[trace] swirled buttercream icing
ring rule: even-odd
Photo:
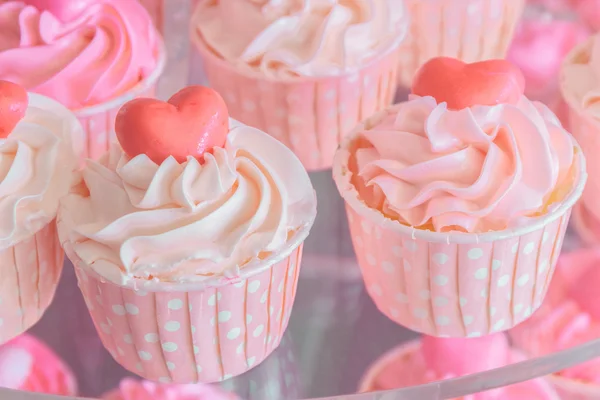
[[[545,214],[572,189],[575,144],[570,135],[564,130],[554,114],[545,106],[522,97],[514,104],[501,104],[490,106],[473,106],[458,110],[450,110],[444,102],[438,103],[433,97],[412,95],[408,101],[395,106],[368,122],[357,134],[350,165],[353,175],[353,182],[363,200],[369,207],[377,209],[387,216],[409,226],[441,232],[456,231],[477,233],[500,230],[524,225],[532,219]]]
[[[160,384],[148,381],[139,381],[129,378],[125,378],[121,382],[118,388],[106,394],[102,398],[105,400],[205,400],[236,400],[237,396],[223,391],[211,385],[203,384]]]
[[[159,48],[159,37],[146,10],[137,1],[103,0],[90,2],[57,0],[47,1],[28,0],[0,2],[0,79],[16,83],[31,91],[54,98],[71,109],[76,109],[99,104],[112,99],[132,88],[153,71],[157,64]]]
[[[202,0],[195,11],[192,23],[198,40],[218,56],[243,69],[257,71],[269,77],[310,76],[325,76],[358,69],[373,58],[394,48],[402,41],[407,29],[407,14],[402,2],[389,0]]]
[[[200,160],[191,156],[180,164],[171,156],[158,165],[143,153],[131,158],[116,144],[98,161],[89,161],[83,172],[83,180],[77,190],[64,199],[59,217],[73,251],[96,272],[110,281],[122,284],[132,278],[165,282],[194,282],[213,276],[237,276],[241,269],[280,251],[299,230],[311,224],[316,212],[315,195],[308,175],[297,158],[282,144],[261,131],[230,120],[230,129],[224,146],[214,148]]]
[[[73,181],[76,162],[71,143],[70,137],[81,133],[81,126],[73,114],[67,109],[51,99],[35,94],[29,94],[29,105],[23,119],[18,123],[6,138],[0,139],[0,215],[3,221],[0,225],[0,248],[6,248],[32,235],[55,218],[61,197],[67,194]]]

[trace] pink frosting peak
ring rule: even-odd
[[[456,111],[449,110],[445,103],[437,103],[433,97],[412,96],[408,101],[397,105],[370,120],[358,131],[354,161],[349,166],[356,169],[353,182],[367,205],[406,225],[441,232],[456,231],[482,233],[521,226],[550,211],[572,188],[575,143],[552,112],[545,106],[522,97],[516,104],[502,104],[491,106],[475,106]]]
[[[356,69],[373,58],[397,46],[404,37],[407,29],[407,16],[403,3],[395,0],[217,0],[201,2],[192,19],[199,40],[220,57],[242,68],[258,71],[268,76],[319,76],[335,74]]]
[[[72,372],[65,363],[44,344],[32,336],[24,334],[1,346],[0,351],[0,386],[11,389],[34,392],[68,396],[73,396],[77,394],[76,382]]]
[[[437,376],[462,376],[505,366],[509,363],[510,348],[506,336],[501,333],[476,338],[437,338],[423,335],[421,349],[427,367],[435,372]]]
[[[211,385],[199,384],[187,384],[177,385],[159,384],[148,381],[140,381],[129,378],[125,378],[121,382],[118,388],[102,396],[104,400],[236,400],[237,396],[222,391]]]
[[[159,45],[159,37],[146,10],[136,1],[110,0],[84,1],[52,0],[0,1],[0,79],[14,82],[33,92],[39,93],[55,99],[72,109],[99,104],[112,99],[132,88],[153,71],[157,64]]]

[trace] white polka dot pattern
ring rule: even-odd
[[[90,312],[98,328],[98,333],[105,347],[122,366],[146,379],[167,381],[175,383],[214,382],[238,375],[259,364],[278,346],[287,325],[296,290],[302,245],[287,258],[270,268],[243,281],[241,285],[233,282],[221,287],[189,292],[149,292],[144,296],[138,296],[134,290],[119,287],[109,282],[103,282],[87,274],[87,281],[82,278],[81,265],[75,268],[86,303],[94,305]],[[275,315],[285,315],[277,320]]]
[[[349,80],[344,74],[310,81],[285,84],[252,79],[241,75],[234,69],[223,68],[223,63],[212,63],[210,58],[206,58],[204,66],[207,77],[212,87],[222,94],[227,103],[231,117],[251,126],[256,127],[274,136],[294,151],[305,167],[309,170],[319,170],[331,167],[333,156],[341,138],[352,129],[365,117],[382,110],[392,102],[396,91],[397,79],[398,55],[396,51],[381,55],[379,61],[370,63],[357,73],[355,78]],[[368,87],[363,86],[364,82],[369,82]]]
[[[346,207],[353,243],[361,242],[361,246],[355,249],[368,292],[379,308],[392,320],[411,329],[431,335],[455,337],[478,336],[509,329],[531,315],[522,310],[536,310],[540,305],[552,276],[570,214],[569,212],[538,230],[520,236],[473,244],[435,243],[404,235],[392,230],[374,226],[372,221],[355,212],[351,207]],[[378,239],[374,233],[378,230],[382,231]]]
[[[0,251],[0,258],[2,262],[1,284],[0,329],[0,343],[6,342],[24,332],[38,321],[49,305],[54,295],[63,266],[64,255],[59,242],[56,231],[56,223],[52,221],[32,236],[12,246]]]

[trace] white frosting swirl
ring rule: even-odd
[[[213,149],[213,154],[206,153],[203,165],[191,156],[181,165],[171,156],[158,166],[145,155],[130,158],[115,144],[100,161],[89,161],[83,172],[82,192],[68,195],[61,206],[59,230],[65,229],[74,252],[97,273],[114,283],[123,284],[133,278],[166,282],[195,282],[217,275],[236,276],[241,268],[256,260],[262,259],[283,248],[294,233],[313,222],[316,211],[315,196],[309,177],[299,161],[289,149],[265,133],[232,120],[225,147]]]
[[[32,235],[54,219],[57,213],[60,198],[67,194],[72,183],[77,163],[71,145],[71,135],[80,135],[82,128],[75,116],[67,109],[55,101],[40,95],[29,94],[29,106],[24,117],[15,127],[8,137],[0,140],[0,217],[3,221],[0,225],[0,248],[4,249]]]

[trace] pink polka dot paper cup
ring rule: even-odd
[[[525,0],[405,0],[411,20],[410,32],[407,40],[401,45],[399,77],[401,86],[409,87],[416,72],[421,65],[433,57],[446,56],[456,58],[469,63],[488,59],[503,58],[506,54],[518,21],[523,11]]]
[[[157,82],[161,75],[166,64],[167,55],[165,50],[161,43],[157,65],[153,72],[142,80],[134,87],[125,93],[111,100],[104,103],[75,110],[72,110],[81,123],[84,129],[81,135],[73,137],[73,143],[75,151],[80,157],[81,162],[88,158],[97,159],[109,149],[110,144],[116,140],[116,136],[114,128],[116,115],[121,107],[130,100],[141,97],[155,98]]]
[[[361,198],[352,180],[353,170],[350,163],[357,163],[351,155],[356,142],[354,135],[381,121],[387,114],[383,112],[362,123],[342,144],[334,159],[333,175],[340,192],[345,201],[350,230],[357,258],[368,293],[382,313],[395,322],[413,330],[433,336],[456,337],[475,337],[506,330],[527,319],[540,305],[547,291],[562,244],[573,204],[581,195],[586,178],[585,161],[580,148],[575,144],[574,180],[566,197],[544,216],[517,228],[482,233],[440,232],[414,228],[387,217],[379,210],[368,206]]]
[[[73,252],[69,242],[64,242],[65,251],[73,263],[81,290],[102,343],[120,365],[146,379],[166,383],[207,383],[225,380],[243,373],[258,365],[270,355],[279,345],[288,323],[297,287],[303,242],[309,232],[311,224],[295,234],[286,248],[260,262],[243,268],[238,278],[217,277],[197,283],[173,283],[133,280],[128,286],[120,286],[107,281],[96,273]]]

